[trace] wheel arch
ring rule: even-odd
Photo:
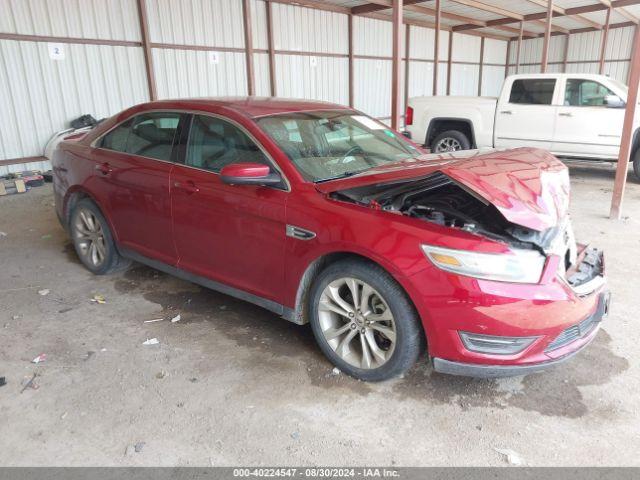
[[[309,322],[308,301],[308,297],[311,286],[320,273],[330,265],[340,261],[350,259],[359,260],[376,266],[382,269],[390,275],[400,286],[405,292],[410,303],[416,312],[418,312],[414,298],[414,294],[409,283],[396,267],[391,263],[382,259],[375,259],[368,255],[352,250],[337,250],[324,253],[310,262],[299,280],[295,300],[295,304],[293,314],[295,319],[295,323],[304,324]],[[422,327],[424,331],[424,322],[421,321]]]
[[[436,117],[431,119],[427,129],[425,140],[425,144],[428,148],[436,136],[445,131],[450,130],[457,130],[467,135],[472,148],[476,148],[476,141],[473,121],[467,118],[451,117]]]
[[[71,213],[76,204],[83,199],[88,199],[92,201],[100,211],[108,223],[109,228],[114,241],[117,246],[117,233],[107,212],[93,194],[80,186],[76,186],[74,187],[70,187],[65,194],[63,206],[64,218],[64,226],[67,231],[69,231],[71,218]]]

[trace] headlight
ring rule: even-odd
[[[520,283],[538,283],[541,277],[546,258],[537,251],[529,250],[511,250],[507,253],[493,254],[451,249],[426,245],[420,246],[427,257],[434,265],[443,270],[462,275],[489,280]]]

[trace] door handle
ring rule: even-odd
[[[113,170],[110,166],[109,163],[105,162],[106,163],[102,163],[95,166],[95,170],[106,176],[110,174]]]
[[[506,110],[504,111],[500,111],[501,114],[512,115],[513,112],[510,110]]]
[[[185,191],[188,194],[199,193],[199,188],[192,182],[191,181],[184,183],[178,182],[174,182],[173,186],[177,189]]]
[[[571,117],[573,116],[572,113],[568,112],[561,112],[563,113],[559,113],[559,116]]]

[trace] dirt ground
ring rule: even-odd
[[[612,165],[572,167],[572,211],[577,237],[606,249],[613,310],[591,347],[568,363],[542,374],[495,381],[458,378],[433,373],[425,359],[404,378],[380,384],[366,384],[332,372],[332,367],[315,346],[309,327],[291,324],[262,309],[138,265],[120,275],[95,277],[82,267],[54,214],[50,185],[0,199],[0,257],[0,374],[8,383],[0,388],[0,465],[162,465],[217,466],[228,465],[507,465],[507,458],[495,449],[513,449],[525,465],[640,465],[640,369],[638,365],[639,328],[637,310],[640,257],[640,184],[630,178],[624,204],[624,220],[607,219],[613,181]],[[36,373],[37,389],[23,389],[22,382]],[[94,293],[105,296],[106,304],[91,303]],[[30,361],[43,352],[47,361],[37,365]],[[144,340],[157,337],[159,345],[143,346]],[[169,322],[179,312],[182,321]]]

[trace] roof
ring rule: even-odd
[[[183,108],[198,109],[207,110],[207,107],[219,107],[230,109],[250,117],[257,117],[283,113],[320,110],[351,110],[349,107],[337,104],[327,102],[301,99],[293,99],[270,97],[209,97],[185,99],[165,100],[150,102],[147,105],[154,108],[158,107]]]

